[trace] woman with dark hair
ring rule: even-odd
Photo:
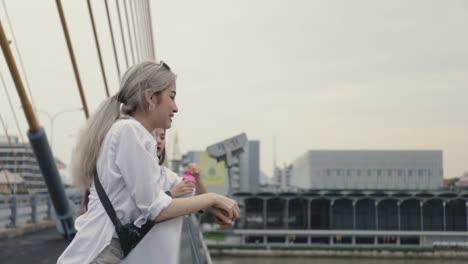
[[[195,185],[187,181],[183,181],[181,177],[171,170],[164,165],[166,153],[165,145],[166,141],[166,130],[158,128],[153,131],[153,135],[157,142],[157,155],[159,159],[159,163],[161,166],[162,179],[167,179],[165,186],[169,190],[165,193],[174,198],[185,197],[190,196],[193,192],[193,188],[197,189],[194,195],[199,195],[207,193],[206,187],[203,182],[201,171],[199,167],[196,163],[191,163],[187,166],[191,171],[196,181]],[[219,216],[218,211],[209,209],[214,216],[215,222],[220,226],[224,228],[232,225],[227,223],[217,216]]]
[[[162,179],[167,179],[168,182],[164,184],[167,189],[166,193],[173,198],[183,197],[187,195],[192,193],[195,187],[191,182],[182,181],[181,177],[164,165],[166,153],[165,144],[166,134],[166,130],[161,128],[157,128],[153,131],[153,135],[155,138],[157,143],[156,147],[157,151],[157,154],[161,168]],[[200,182],[200,187],[196,189],[201,189],[205,194],[206,190],[205,187],[200,176],[199,169],[192,169],[194,173],[194,177],[197,177],[197,182]]]

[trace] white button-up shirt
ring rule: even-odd
[[[149,219],[155,219],[171,202],[171,198],[164,193],[180,181],[176,174],[162,173],[156,154],[156,142],[153,136],[136,120],[132,118],[117,120],[107,134],[102,144],[100,153],[97,162],[97,169],[100,181],[113,206],[120,221],[124,224],[132,222],[137,226],[141,226]],[[58,259],[58,263],[89,263],[98,256],[101,251],[108,245],[113,237],[117,237],[114,226],[101,203],[93,183],[90,189],[88,211],[76,219],[75,226],[78,232],[71,243]]]

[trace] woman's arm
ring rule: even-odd
[[[224,213],[224,217],[223,221],[227,223],[232,224],[234,220],[239,217],[239,208],[235,200],[233,200],[221,195],[213,193],[205,193],[197,196],[186,198],[173,198],[169,206],[162,210],[155,220],[156,222],[160,222],[180,216],[188,214],[193,213],[206,208],[213,207],[219,209]]]
[[[239,217],[239,208],[236,201],[215,193],[210,193],[188,198],[177,198],[173,199],[166,195],[158,183],[159,177],[161,177],[161,170],[154,155],[154,149],[148,149],[147,146],[154,146],[148,136],[146,139],[146,133],[142,133],[141,127],[137,124],[129,123],[122,127],[118,135],[112,139],[115,146],[115,164],[120,170],[124,182],[129,192],[130,197],[133,198],[136,205],[142,212],[142,216],[135,220],[136,224],[145,222],[148,216],[152,216],[152,219],[158,222],[199,211],[206,208],[213,207],[220,209],[231,222]]]

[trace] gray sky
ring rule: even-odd
[[[343,1],[206,1],[151,1],[157,58],[167,62],[178,75],[178,101],[180,112],[176,116],[174,127],[178,131],[182,150],[203,149],[210,144],[241,132],[246,132],[249,138],[261,140],[261,169],[271,174],[273,163],[273,139],[276,138],[278,164],[289,163],[309,149],[441,149],[444,153],[445,177],[460,176],[468,167],[468,1]],[[6,1],[37,107],[52,114],[62,110],[81,106],[54,1]],[[105,98],[86,2],[63,0],[64,6],[89,106],[92,111]],[[83,113],[76,112],[62,115],[56,119],[54,129],[54,149],[58,156],[69,162],[77,131],[84,121]],[[109,82],[113,93],[117,90],[117,78],[102,1],[94,1],[95,13],[104,53]],[[24,115],[19,111],[19,102],[2,56],[0,67],[25,129]],[[7,120],[10,131],[16,131],[4,93],[0,88],[0,109]],[[43,113],[38,118],[48,130],[49,121]],[[5,13],[1,5],[0,17],[7,29]],[[113,10],[116,1],[109,1]],[[118,41],[119,54],[124,56]]]

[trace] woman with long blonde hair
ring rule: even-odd
[[[208,193],[186,198],[171,198],[160,185],[161,169],[156,156],[156,142],[151,133],[156,128],[170,128],[173,116],[179,111],[175,102],[176,92],[176,76],[166,64],[148,61],[132,66],[123,76],[118,93],[104,101],[98,109],[90,118],[80,135],[76,148],[75,157],[72,164],[72,175],[77,185],[90,190],[88,210],[76,219],[75,226],[78,232],[71,243],[58,259],[58,263],[119,263],[124,257],[115,228],[98,196],[94,182],[98,179],[116,212],[117,218],[123,223],[133,223],[137,228],[148,222],[159,222],[208,208],[228,226],[240,215],[237,203],[233,200],[218,194]]]

